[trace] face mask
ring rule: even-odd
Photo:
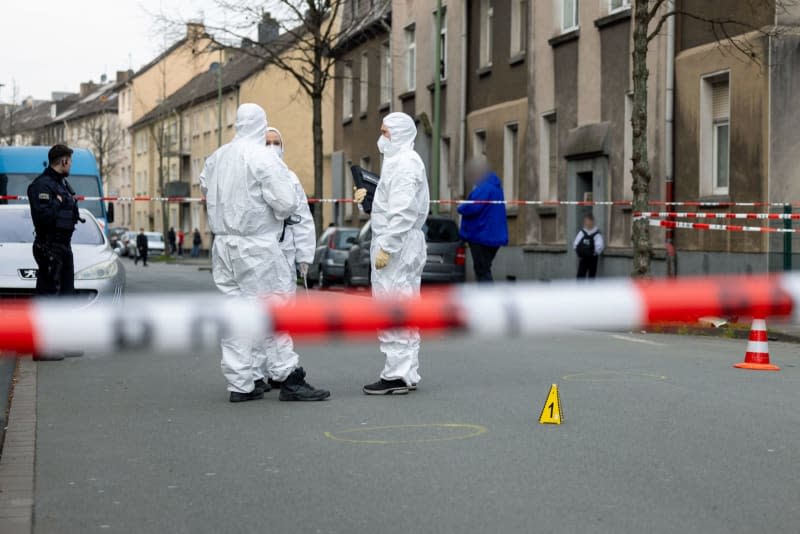
[[[268,149],[273,151],[278,157],[279,159],[283,159],[283,148],[282,146],[272,145],[267,145]]]
[[[381,135],[378,140],[377,145],[378,149],[381,154],[385,154],[388,149],[389,149],[391,142],[389,139],[382,135]]]

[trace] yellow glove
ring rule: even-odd
[[[367,189],[363,188],[358,189],[354,188],[354,194],[353,199],[355,203],[360,204],[362,203],[365,198],[367,194]]]
[[[387,266],[390,260],[391,255],[387,252],[380,248],[376,255],[375,262],[375,268],[379,270]]]

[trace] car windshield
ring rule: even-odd
[[[459,241],[459,234],[457,225],[454,221],[447,219],[428,219],[422,229],[425,234],[427,242],[438,243],[455,242]]]
[[[339,230],[336,235],[334,244],[336,249],[340,250],[344,250],[349,249],[352,244],[347,242],[350,238],[356,239],[359,230],[355,229],[348,229],[346,230]]]
[[[34,229],[30,211],[21,209],[6,209],[0,208],[0,243],[32,243],[34,239]],[[72,245],[102,245],[104,241],[102,233],[100,229],[93,219],[86,217],[86,223],[77,223],[72,239]]]
[[[9,174],[0,176],[0,195],[26,195],[28,186],[38,176],[33,174]],[[93,197],[100,197],[100,192],[99,183],[97,177],[84,175],[70,175],[67,180],[78,195]],[[103,217],[102,206],[100,200],[84,200],[79,202],[80,208],[86,209],[92,213],[95,217]],[[2,201],[2,203],[17,204],[27,204],[28,200],[21,200],[17,201]]]

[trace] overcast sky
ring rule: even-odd
[[[19,86],[19,99],[31,95],[39,99],[49,99],[51,91],[66,91],[77,92],[80,82],[91,80],[98,82],[103,72],[113,79],[117,70],[136,69],[150,61],[161,48],[164,41],[154,29],[153,13],[162,11],[179,20],[203,15],[207,18],[214,18],[214,0],[0,0],[0,84],[6,84],[0,90],[0,102],[10,102],[12,79]]]

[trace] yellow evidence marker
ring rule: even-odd
[[[560,399],[558,391],[558,387],[556,384],[552,384],[548,395],[540,416],[539,421],[540,424],[555,424],[560,425],[562,422],[562,413]]]

